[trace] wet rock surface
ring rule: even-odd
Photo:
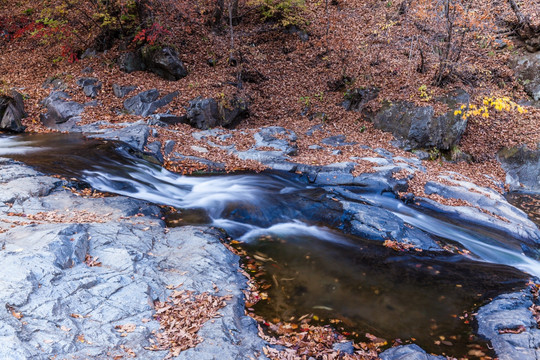
[[[476,320],[478,324],[478,333],[490,340],[490,341],[500,360],[521,360],[536,359],[540,358],[540,349],[537,348],[540,341],[540,331],[532,313],[530,308],[534,305],[538,306],[538,299],[534,298],[529,288],[519,292],[501,295],[488,304],[480,308],[477,315]]]
[[[2,197],[0,209],[2,277],[0,283],[0,358],[19,359],[46,359],[50,357],[110,359],[132,350],[143,359],[164,359],[168,352],[146,350],[153,332],[159,329],[159,323],[153,319],[153,301],[167,299],[167,285],[182,285],[181,289],[215,293],[221,296],[233,295],[220,312],[222,316],[205,324],[199,333],[205,340],[194,348],[181,353],[178,359],[259,358],[264,342],[258,337],[254,320],[245,316],[242,292],[246,279],[238,273],[238,258],[230,253],[219,241],[220,233],[207,227],[182,227],[166,232],[158,208],[141,201],[122,197],[113,197],[92,199],[76,196],[62,187],[63,180],[43,176],[27,167],[9,160],[1,160],[0,184]],[[57,213],[57,223],[47,223],[29,218],[51,211]],[[121,334],[116,326],[135,324],[134,331]],[[101,266],[92,266],[90,259],[99,262]],[[88,221],[81,221],[80,214],[86,214]]]
[[[443,360],[447,357],[440,356],[436,356],[428,354],[418,346],[414,344],[410,344],[412,345],[407,345],[395,347],[387,350],[383,352],[380,356],[382,360]]]

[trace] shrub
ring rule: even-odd
[[[262,18],[266,21],[275,21],[279,26],[284,27],[296,26],[299,27],[305,26],[307,23],[305,16],[306,7],[305,0],[253,0],[253,4],[259,7],[259,10]]]

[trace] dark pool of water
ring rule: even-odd
[[[509,193],[506,197],[508,201],[513,205],[527,213],[530,219],[538,226],[540,226],[540,194],[528,193],[520,193],[517,192],[513,193]]]
[[[248,254],[248,258],[260,265],[254,272],[260,285],[272,285],[266,291],[269,297],[254,306],[255,312],[267,319],[296,320],[307,314],[314,314],[326,325],[332,319],[338,319],[342,322],[336,327],[362,335],[367,332],[386,339],[390,342],[394,339],[412,340],[430,352],[455,356],[466,355],[471,344],[481,344],[487,352],[486,344],[472,335],[471,317],[459,318],[466,313],[470,313],[498,294],[524,287],[526,276],[513,268],[468,260],[460,256],[423,253],[398,252],[373,242],[351,237],[346,238],[353,246],[323,240],[310,236],[295,236],[291,237],[262,237],[256,241],[240,245]]]

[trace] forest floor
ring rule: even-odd
[[[246,132],[235,132],[232,140],[240,149],[249,147],[254,140],[248,134],[263,126],[284,126],[298,134],[298,153],[294,162],[320,165],[346,161],[352,156],[374,156],[373,152],[356,146],[343,147],[341,156],[307,148],[330,134],[345,134],[348,140],[374,148],[381,147],[403,156],[411,155],[391,145],[392,135],[376,129],[362,114],[345,110],[341,105],[345,90],[377,86],[380,90],[379,97],[368,104],[368,110],[375,111],[383,101],[407,100],[420,105],[433,105],[437,114],[446,111],[433,99],[453,89],[463,88],[471,95],[471,103],[481,105],[485,97],[507,97],[517,102],[526,100],[527,96],[508,65],[511,58],[525,52],[525,46],[516,38],[508,37],[508,26],[514,16],[507,3],[472,1],[470,11],[475,17],[463,15],[462,21],[476,21],[476,31],[471,25],[457,44],[461,56],[440,86],[433,85],[440,63],[437,52],[445,35],[444,18],[437,18],[437,8],[430,10],[421,2],[404,8],[402,3],[351,0],[330,2],[326,8],[323,2],[307,1],[303,14],[307,42],[295,31],[285,31],[274,23],[262,22],[258,12],[248,5],[241,8],[242,20],[233,30],[234,44],[232,48],[228,26],[212,27],[204,23],[204,10],[196,8],[191,18],[175,14],[175,5],[156,7],[154,17],[167,26],[170,32],[163,40],[175,46],[190,75],[174,83],[147,72],[123,73],[115,63],[122,49],[136,47],[131,41],[119,41],[107,52],[71,63],[62,57],[61,42],[25,36],[1,44],[0,79],[4,89],[17,88],[28,97],[26,104],[29,117],[24,121],[29,131],[51,131],[42,126],[38,116],[45,110],[40,102],[50,93],[42,85],[47,78],[61,78],[76,102],[89,101],[74,83],[82,76],[94,76],[103,82],[103,88],[96,99],[102,106],[90,107],[83,113],[84,123],[105,120],[113,123],[138,121],[140,117],[119,113],[123,100],[112,95],[112,84],[135,85],[138,92],[155,88],[164,94],[178,90],[179,96],[160,112],[182,115],[188,102],[196,97],[223,99],[237,97],[248,99],[250,116],[236,127]],[[502,147],[525,144],[534,150],[540,138],[540,109],[525,106],[526,113],[492,111],[489,118],[471,117],[458,149],[472,156],[470,162],[424,161],[429,173],[419,183],[443,171],[458,171],[480,185],[488,186],[483,173],[504,182],[504,173],[494,156]],[[238,160],[222,149],[212,148],[206,155],[193,150],[190,145],[198,145],[190,135],[196,130],[187,125],[179,125],[172,129],[158,129],[162,140],[173,137],[177,142],[175,151],[228,163],[228,169],[262,169],[260,164]],[[28,11],[28,2],[0,7],[0,18]],[[316,132],[314,136],[304,135],[309,128],[320,123],[328,133]],[[531,12],[531,19],[538,21],[534,0],[522,4]],[[239,65],[232,67],[227,63],[230,56],[240,59]],[[238,77],[247,75],[253,79],[238,84]],[[33,8],[33,17],[40,18],[39,8]],[[215,60],[215,66],[208,66],[208,60]],[[90,67],[91,73],[82,73]]]

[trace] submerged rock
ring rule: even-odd
[[[445,360],[447,357],[440,356],[436,356],[428,354],[416,344],[412,344],[408,345],[404,345],[396,347],[390,348],[379,355],[382,360]]]

